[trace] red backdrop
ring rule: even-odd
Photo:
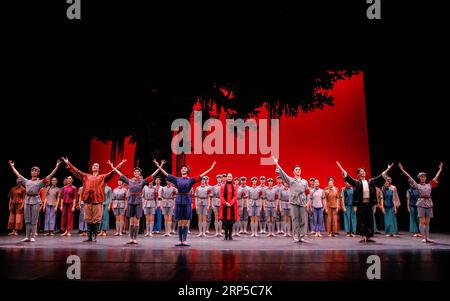
[[[280,164],[288,174],[292,174],[292,167],[298,163],[302,168],[302,176],[307,179],[311,177],[319,178],[322,186],[326,185],[326,181],[329,176],[334,176],[339,186],[343,185],[342,177],[335,163],[338,159],[351,175],[355,175],[356,168],[363,166],[367,168],[368,175],[370,175],[369,152],[363,79],[363,74],[361,73],[346,80],[341,80],[336,83],[330,94],[334,96],[334,106],[327,106],[322,110],[316,110],[310,113],[302,113],[295,117],[280,117],[279,145],[280,149]],[[249,179],[254,176],[276,177],[274,166],[260,165],[261,154],[215,154],[211,155],[199,154],[186,154],[186,163],[191,167],[191,175],[195,175],[209,168],[213,161],[217,161],[216,169],[210,174],[213,185],[216,173],[225,173],[230,172],[235,176],[245,176]],[[104,166],[110,152],[111,144],[105,144],[93,138],[91,145],[91,163],[98,161]],[[126,141],[124,157],[128,159],[128,163],[125,167],[125,172],[131,174],[135,145],[131,144]],[[267,114],[262,107],[256,119],[267,118]],[[224,114],[220,114],[220,119],[224,122]],[[191,120],[191,127],[193,130],[193,120]],[[110,184],[115,187],[115,182]]]

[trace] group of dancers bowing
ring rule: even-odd
[[[35,166],[31,168],[31,178],[27,179],[18,172],[13,161],[8,162],[17,177],[17,185],[10,192],[10,215],[8,226],[14,236],[22,227],[22,220],[25,219],[25,237],[22,242],[35,241],[39,212],[45,211],[45,235],[54,235],[56,210],[61,209],[61,225],[62,235],[69,236],[73,226],[73,213],[77,207],[80,211],[80,231],[86,231],[87,242],[95,242],[98,234],[105,235],[108,228],[109,209],[113,210],[116,220],[116,235],[123,235],[125,216],[129,219],[130,244],[137,244],[140,218],[144,215],[146,220],[146,236],[152,236],[155,211],[159,207],[163,210],[165,225],[165,236],[169,236],[177,222],[179,242],[175,246],[189,246],[186,240],[194,206],[198,216],[199,237],[205,237],[208,231],[212,213],[214,217],[215,236],[222,236],[223,227],[225,240],[233,240],[232,236],[246,234],[249,220],[252,238],[258,236],[258,226],[260,234],[292,236],[295,242],[305,242],[308,234],[321,237],[321,232],[327,232],[334,237],[339,228],[338,211],[343,210],[345,232],[347,236],[361,235],[361,242],[375,242],[372,238],[376,229],[374,207],[378,206],[384,214],[385,231],[387,236],[395,236],[398,232],[396,215],[400,202],[397,191],[388,175],[393,163],[377,177],[366,179],[366,168],[357,168],[357,179],[350,176],[340,163],[336,162],[343,175],[346,185],[341,190],[334,186],[334,177],[329,177],[326,189],[321,189],[319,180],[312,178],[307,181],[301,177],[301,168],[296,164],[292,169],[292,176],[288,175],[280,165],[277,158],[272,157],[278,174],[275,186],[272,178],[267,179],[263,176],[251,178],[251,186],[247,185],[246,177],[234,178],[232,173],[216,175],[217,183],[211,187],[207,174],[214,169],[216,162],[206,171],[197,176],[190,176],[190,167],[184,164],[180,170],[180,178],[168,173],[162,168],[166,162],[153,160],[157,170],[145,179],[139,166],[133,169],[133,177],[129,178],[120,171],[126,160],[122,160],[116,167],[109,161],[111,172],[102,174],[98,163],[93,163],[90,174],[80,171],[66,158],[62,157],[48,176],[40,180],[40,169]],[[442,162],[435,177],[427,184],[427,176],[423,171],[417,175],[418,183],[411,177],[399,162],[399,168],[407,178],[411,187],[407,193],[408,209],[410,216],[410,230],[414,237],[423,237],[422,242],[433,242],[429,237],[429,224],[433,214],[432,189],[437,186],[439,176],[443,168]],[[53,176],[63,161],[69,171],[83,183],[79,190],[73,186],[71,177],[65,178],[65,186],[59,189]],[[159,176],[153,186],[153,180],[158,171],[166,176],[166,186],[161,187]],[[106,183],[119,174],[118,187],[112,190]],[[199,186],[194,191],[193,186],[199,182]]]

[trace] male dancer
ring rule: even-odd
[[[278,200],[278,196],[277,192],[278,192],[273,186],[273,180],[274,179],[270,178],[266,181],[268,181],[268,187],[266,187],[265,192],[266,200],[265,198],[265,203],[264,207],[266,208],[266,217],[268,221],[268,236],[271,237],[275,236],[275,228],[276,208],[276,204]]]
[[[105,184],[114,177],[115,171],[113,170],[106,174],[100,174],[100,167],[99,163],[94,163],[91,168],[92,174],[89,174],[81,171],[72,164],[69,160],[70,159],[62,157],[63,161],[67,164],[69,171],[82,181],[83,191],[80,200],[84,202],[84,217],[87,224],[88,234],[88,239],[84,242],[96,242],[98,229],[101,221],[103,208],[102,204],[105,199]],[[120,169],[122,165],[126,162],[126,160],[122,160],[115,169]]]
[[[362,236],[361,243],[370,242],[376,242],[372,239],[374,232],[374,223],[372,207],[377,203],[376,191],[376,187],[383,185],[390,169],[392,168],[393,164],[388,165],[387,169],[380,175],[374,178],[366,180],[366,169],[361,167],[357,169],[357,174],[359,179],[355,179],[351,178],[338,161],[337,164],[342,173],[345,180],[354,187],[354,192],[353,196],[355,205],[357,208],[357,234]]]
[[[299,165],[295,165],[293,169],[294,177],[291,177],[286,174],[279,164],[277,158],[272,157],[275,164],[280,175],[285,183],[287,183],[290,189],[290,201],[289,201],[292,206],[292,214],[293,230],[294,242],[308,242],[305,238],[307,230],[307,217],[306,206],[310,207],[309,197],[309,193],[310,193],[307,181],[301,178],[301,169]]]

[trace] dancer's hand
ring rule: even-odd
[[[158,168],[160,168],[160,166],[157,160],[155,159],[153,159],[153,161]],[[162,163],[164,161],[163,159]]]
[[[443,168],[443,162],[440,162],[439,167],[440,170],[444,169]]]
[[[404,169],[401,163],[399,161],[398,166],[400,169],[401,170],[403,171]]]
[[[69,159],[66,157],[61,157],[61,158],[67,165],[69,163]]]
[[[58,167],[62,162],[62,160],[61,159],[57,159],[56,167],[57,166]]]
[[[117,166],[116,168],[120,168],[125,162],[127,162],[126,158],[125,160],[124,158]]]
[[[386,171],[388,171],[393,167],[394,163],[391,163],[390,165],[389,163]]]
[[[112,162],[109,160],[108,159],[107,164],[111,166],[112,169],[114,167]]]
[[[278,164],[278,159],[274,156],[272,156],[272,158],[275,164]]]
[[[211,169],[215,167],[216,163],[216,161],[214,161],[211,166]]]
[[[8,161],[8,162],[11,167],[14,167],[15,163],[11,160]]]
[[[164,160],[161,160],[160,166],[163,167],[163,166],[166,162],[166,160],[162,159]]]
[[[355,214],[357,211],[357,207],[355,205],[354,210]]]

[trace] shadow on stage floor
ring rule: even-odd
[[[224,241],[218,237],[198,238],[193,235],[189,240],[191,247],[175,247],[176,239],[157,236],[150,238],[139,237],[139,245],[127,245],[127,236],[117,237],[113,236],[99,237],[97,243],[83,243],[81,237],[48,237],[38,236],[35,243],[19,243],[20,237],[0,236],[0,261],[1,265],[0,278],[18,280],[42,279],[55,280],[65,280],[68,266],[66,260],[69,255],[78,255],[81,261],[81,280],[130,281],[274,281],[323,280],[367,280],[366,272],[370,264],[366,262],[369,255],[378,255],[381,261],[381,280],[442,280],[450,276],[446,269],[450,261],[450,234],[432,234],[435,244],[425,244],[405,233],[398,237],[390,238],[380,235],[376,236],[377,243],[361,244],[357,238],[350,238],[340,234],[338,237],[310,238],[308,243],[294,243],[291,238],[281,237],[269,238],[265,237],[251,238],[247,236],[237,237],[232,241]]]

